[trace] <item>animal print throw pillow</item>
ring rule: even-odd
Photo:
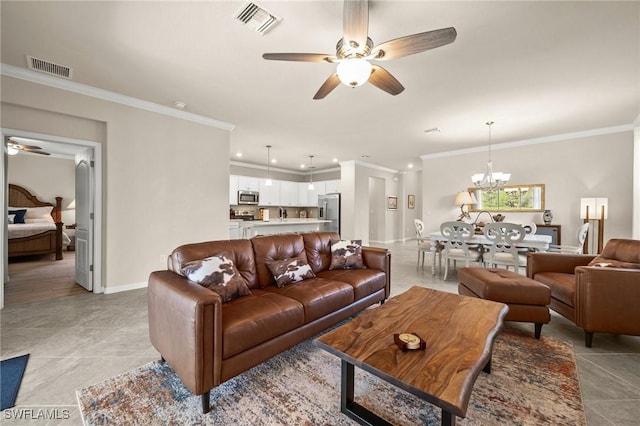
[[[239,273],[231,260],[223,253],[200,260],[196,260],[185,263],[180,271],[191,281],[195,282],[215,292],[222,298],[222,302],[225,303],[239,297],[252,294],[245,280]]]
[[[331,244],[331,263],[329,268],[330,270],[339,269],[365,269],[362,257],[362,253],[361,240],[341,240]]]
[[[297,259],[286,259],[284,260],[280,260],[266,261],[267,266],[273,275],[276,282],[277,287],[283,287],[289,283],[298,282],[308,278],[313,278],[316,276],[307,262]]]

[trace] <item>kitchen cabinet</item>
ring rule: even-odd
[[[257,178],[241,176],[238,176],[238,190],[259,191],[260,189],[261,179]]]
[[[329,181],[325,181],[325,194],[334,193],[339,193],[340,191],[340,180],[327,180]]]
[[[298,201],[300,206],[309,206],[310,204],[308,201],[308,190],[307,188],[308,184],[306,183],[300,183],[298,182],[296,186],[297,186],[298,196]]]
[[[306,206],[318,206],[318,195],[325,195],[325,181],[320,181],[318,182],[314,182],[314,190],[309,190],[308,188],[309,182],[301,184],[306,192],[307,197],[307,201]]]
[[[262,181],[259,182],[259,188],[260,196],[259,205],[264,206],[280,206],[281,204],[280,192],[281,182],[274,180],[271,186],[266,186],[264,182]]]
[[[240,223],[237,221],[231,221],[229,227],[229,238],[232,239],[240,239],[244,236],[242,234],[243,232],[243,228],[241,228]]]
[[[266,186],[264,179],[254,177],[234,175],[230,175],[229,186],[229,205],[237,205],[237,193],[239,190],[258,191],[260,194],[260,205],[265,206],[300,207],[308,207],[317,206],[318,200],[318,195],[323,195],[329,193],[336,193],[340,192],[340,179],[323,181],[315,181],[313,190],[308,189],[309,181],[299,182],[279,180],[273,180],[273,186]]]
[[[297,182],[285,181],[280,181],[280,205],[284,207],[285,206],[300,206],[299,190],[299,186]]]
[[[238,188],[238,176],[230,175],[229,184],[229,204],[232,205],[237,205],[238,203],[237,196]]]

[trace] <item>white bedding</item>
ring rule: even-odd
[[[46,222],[44,223],[36,223],[14,224],[8,224],[8,237],[9,239],[25,237],[39,234],[47,231],[56,229],[56,223]],[[63,242],[63,246],[67,246],[70,242],[70,239],[67,234],[63,232],[62,235]]]

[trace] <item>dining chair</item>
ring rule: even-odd
[[[429,254],[431,251],[431,245],[429,240],[424,235],[424,224],[421,220],[416,218],[414,221],[416,236],[418,247],[418,259],[417,268],[419,267],[422,259],[422,267],[424,267],[424,262],[425,254]]]
[[[523,226],[517,224],[500,222],[488,224],[484,227],[484,235],[491,243],[483,255],[483,263],[490,265],[504,265],[508,270],[511,265],[517,274],[519,267],[526,267],[526,254],[519,252],[518,243],[522,242],[526,235],[526,231]]]
[[[584,245],[587,235],[589,227],[589,223],[587,222],[582,225],[578,228],[577,235],[578,246],[562,245],[550,245],[548,251],[550,252],[570,254],[582,254]]]
[[[476,262],[481,263],[481,253],[476,244],[470,245],[469,242],[474,236],[474,225],[458,221],[449,221],[441,224],[440,228],[441,234],[445,237],[443,242],[443,249],[441,255],[444,259],[445,266],[443,279],[446,280],[447,278],[450,260],[454,260],[454,268],[456,260],[464,260],[468,268],[470,262]]]
[[[537,225],[533,222],[524,222],[520,225],[525,229],[526,234],[536,234],[537,230]]]
[[[524,228],[524,229],[527,235],[532,235],[537,233],[537,226],[534,222],[530,221],[526,221],[528,222],[523,222],[519,224]],[[519,248],[518,251],[521,254],[526,256],[527,252],[535,251],[529,248]]]

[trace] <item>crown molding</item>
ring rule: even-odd
[[[230,131],[234,129],[235,125],[208,117],[203,116],[147,101],[98,88],[34,71],[24,68],[2,63],[0,67],[0,73],[5,76],[23,80],[79,94],[152,112],[198,123],[204,125]]]
[[[370,168],[380,170],[385,172],[394,173],[399,173],[399,171],[394,169],[389,168],[366,162],[358,160],[346,160],[348,161],[343,161],[339,163],[342,167],[343,164],[348,165],[352,164]]]
[[[509,149],[517,147],[541,144],[568,140],[618,133],[629,131],[633,130],[634,124],[627,124],[615,126],[588,130],[536,138],[519,140],[500,144],[491,145],[491,150],[496,150]],[[470,154],[487,152],[488,145],[484,145],[478,147],[449,151],[432,154],[421,155],[420,158],[424,160],[435,159]]]
[[[238,162],[239,161],[230,161],[230,165],[235,166],[255,169],[262,170],[268,170],[267,166],[258,164]],[[269,167],[269,171],[274,171],[291,174],[303,176],[307,176],[311,174],[311,171],[301,171],[295,170],[285,169],[274,167]],[[339,171],[342,170],[338,167],[334,168],[326,169],[314,169],[313,174],[319,174]]]

